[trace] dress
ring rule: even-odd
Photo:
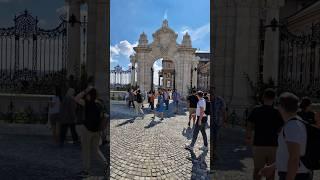
[[[157,112],[164,112],[164,99],[162,95],[159,95],[158,98],[158,103]]]

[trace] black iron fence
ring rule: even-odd
[[[0,28],[0,92],[30,93],[49,94],[53,91],[55,86],[61,86],[61,83],[65,81],[66,77],[67,53],[67,25],[65,21],[62,21],[55,29],[47,30],[38,27],[38,21],[37,17],[33,17],[28,11],[26,11],[14,18],[14,26],[7,28]]]
[[[314,98],[320,98],[320,23],[312,26],[309,32],[298,35],[292,33],[288,30],[286,26],[280,26],[280,46],[279,69],[279,91],[290,91],[295,93],[299,96],[308,96]]]

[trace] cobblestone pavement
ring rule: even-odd
[[[45,125],[34,125],[12,124],[6,124],[0,123],[0,179],[3,180],[81,180],[81,178],[77,177],[77,173],[82,170],[81,151],[80,145],[75,145],[68,143],[62,148],[60,148],[52,142],[52,138],[49,131]],[[100,177],[94,177],[97,179],[103,178],[100,171],[98,172]]]
[[[217,159],[214,160],[214,168],[215,170],[212,178],[215,180],[248,180],[252,179],[253,166],[252,153],[251,148],[244,145],[244,139],[245,135],[244,130],[238,127],[239,128],[227,128],[222,130],[220,139],[219,143],[217,147]],[[314,175],[314,180],[320,180],[320,172],[316,171]]]
[[[158,118],[151,120],[151,114],[146,115],[143,119],[139,118],[133,119],[133,109],[129,109],[123,105],[111,105],[111,112],[111,179],[196,179],[202,180],[209,179],[208,173],[209,165],[209,153],[198,150],[203,144],[202,137],[200,133],[193,153],[184,149],[184,145],[190,141],[192,130],[187,128],[188,115],[184,113],[174,116],[172,112],[168,112],[167,117],[162,121]],[[207,129],[208,136],[209,138],[209,129]]]

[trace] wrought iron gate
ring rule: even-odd
[[[41,94],[50,94],[54,90],[56,86],[60,86],[65,81],[66,77],[67,49],[67,25],[65,21],[61,22],[56,28],[49,30],[42,29],[38,27],[38,19],[34,17],[27,11],[14,18],[14,26],[7,28],[0,28],[0,92],[7,92]]]
[[[315,98],[320,98],[320,23],[312,26],[311,30],[307,33],[300,35],[296,35],[290,32],[285,25],[280,28],[280,46],[279,69],[279,91],[290,91],[295,93],[299,96],[307,96]]]

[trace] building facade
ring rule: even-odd
[[[196,52],[196,56],[200,58],[199,61],[197,69],[197,89],[204,91],[209,91],[210,87],[210,52]]]
[[[110,71],[110,83],[111,87],[122,87],[126,85],[129,85],[131,80],[131,67],[128,68],[128,70],[122,70],[124,69],[120,66],[119,65],[115,66],[113,70]]]

